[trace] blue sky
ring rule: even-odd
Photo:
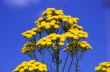
[[[0,42],[0,72],[11,72],[17,65],[23,61],[28,60],[29,60],[29,58],[21,53],[21,49],[24,43],[27,42],[21,35],[22,32],[29,29],[36,26],[35,25],[34,23],[37,18],[41,16],[41,12],[47,8],[49,7],[53,7],[57,9],[62,9],[66,15],[71,15],[74,17],[79,17],[80,21],[79,20],[79,25],[81,25],[85,28],[83,29],[89,33],[89,38],[86,40],[92,45],[93,49],[90,51],[86,52],[86,53],[81,62],[81,71],[84,72],[94,72],[94,67],[98,65],[101,62],[109,60],[107,57],[108,51],[106,44],[106,33],[105,10],[102,5],[102,4],[101,0],[31,0],[24,0],[18,3],[17,0],[1,0],[0,3]]]

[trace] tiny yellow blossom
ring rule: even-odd
[[[55,30],[56,29],[60,28],[60,26],[58,25],[54,25]]]
[[[46,29],[50,29],[50,25],[46,25],[45,28]]]

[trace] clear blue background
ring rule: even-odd
[[[89,33],[89,38],[86,40],[92,45],[93,49],[90,51],[86,52],[86,53],[81,62],[81,72],[95,72],[94,69],[94,67],[98,65],[100,62],[107,61],[107,54],[106,43],[106,39],[105,32],[106,34],[105,27],[105,11],[102,5],[102,1],[100,0],[39,0],[39,3],[33,4],[29,6],[23,8],[17,7],[12,7],[7,5],[1,0],[0,1],[0,72],[12,72],[13,69],[19,64],[23,61],[28,60],[29,60],[29,58],[21,53],[21,49],[24,43],[27,42],[21,35],[22,32],[26,30],[30,29],[33,27],[35,27],[34,22],[37,18],[41,16],[41,12],[47,8],[49,7],[53,7],[57,9],[63,9],[65,14],[67,15],[71,15],[74,17],[79,17],[80,21],[79,20],[79,25],[81,25],[85,28],[83,29]]]

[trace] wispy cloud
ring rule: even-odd
[[[34,4],[36,4],[40,1],[36,0],[4,0],[4,3],[9,6],[14,7],[25,7],[30,6]]]

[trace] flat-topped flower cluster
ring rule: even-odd
[[[47,72],[48,71],[47,66],[46,64],[41,64],[43,63],[38,62],[35,60],[31,60],[27,62],[28,61],[25,61],[23,62],[15,68],[13,72]]]
[[[100,63],[97,67],[95,67],[96,72],[110,72],[110,62],[104,62]]]

